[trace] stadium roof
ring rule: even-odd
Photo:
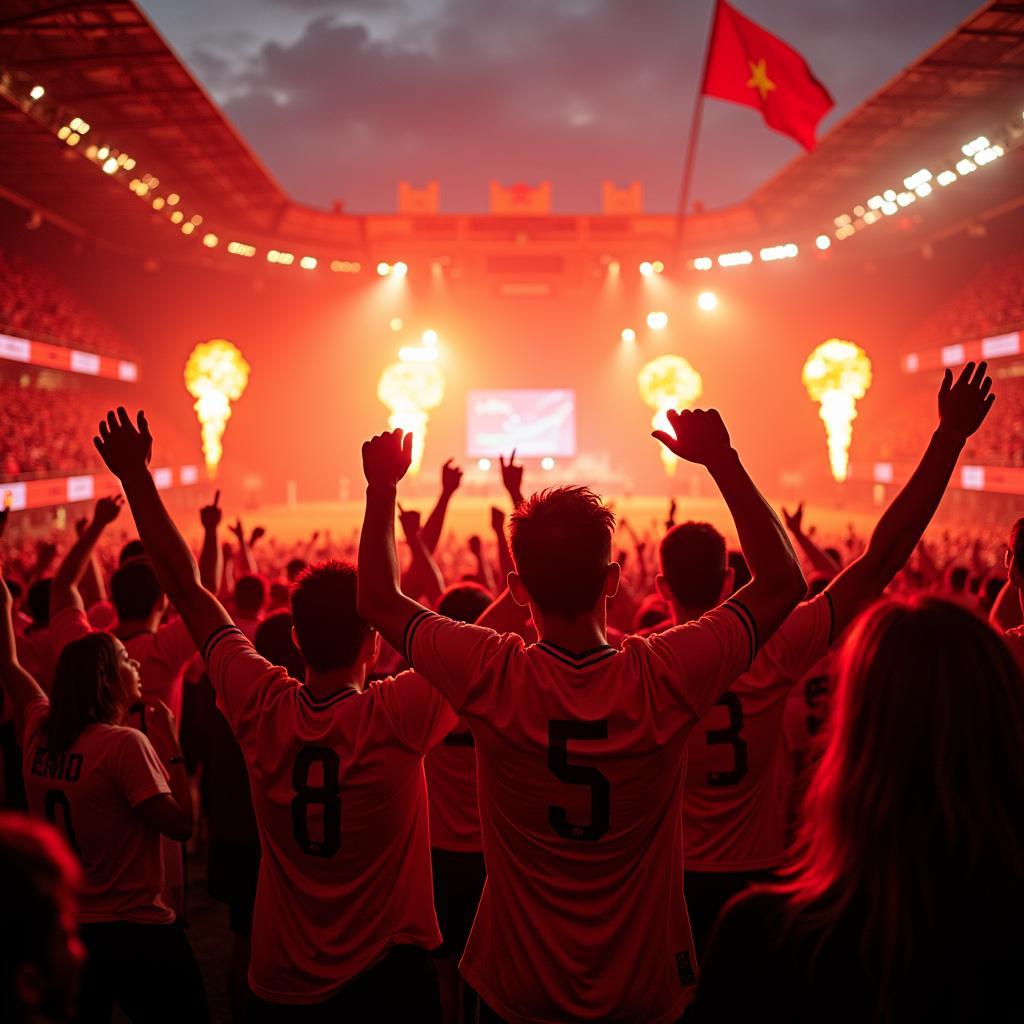
[[[132,0],[5,0],[0,27],[0,196],[33,210],[76,233],[151,256],[203,260],[221,257],[227,239],[244,240],[262,256],[275,247],[371,265],[379,259],[459,256],[469,249],[524,248],[540,259],[573,246],[585,260],[600,254],[668,256],[676,238],[676,218],[667,214],[552,216],[349,214],[315,209],[290,199]],[[832,232],[836,217],[917,170],[957,158],[963,143],[982,134],[1024,132],[1024,0],[992,0],[829,132],[813,153],[799,157],[746,201],[728,209],[692,214],[686,221],[684,250],[689,254],[799,240],[804,245],[818,232]],[[882,246],[947,230],[959,220],[1020,202],[1024,148],[1013,144],[1003,161],[924,207],[904,211],[892,221],[924,229],[901,235],[885,224],[867,233]],[[128,191],[129,177],[144,172],[159,179],[159,187],[141,189],[142,203]],[[67,138],[75,117],[89,122],[88,134]],[[131,158],[131,168],[104,164],[106,146],[116,146],[107,160]],[[155,212],[153,199],[173,192],[177,199]],[[215,253],[201,244],[205,234],[217,235]],[[28,91],[38,84],[46,93],[35,101]],[[233,260],[236,266],[256,266],[257,261]],[[192,231],[181,220],[199,217]]]

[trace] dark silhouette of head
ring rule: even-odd
[[[155,613],[163,611],[166,604],[164,591],[150,562],[144,558],[134,558],[122,564],[114,573],[111,579],[111,598],[120,621],[146,620]]]
[[[340,561],[332,560],[308,567],[300,576],[292,590],[291,609],[298,646],[308,667],[317,672],[324,673],[332,670],[349,668],[354,665],[366,641],[371,635],[371,627],[359,616],[356,605],[357,575],[354,565]]]
[[[140,539],[135,539],[126,543],[122,548],[119,554],[118,564],[123,565],[132,560],[140,558],[146,558],[147,554],[143,544]]]
[[[518,575],[533,604],[544,614],[567,620],[593,611],[604,593],[610,560],[614,515],[595,492],[585,487],[565,486],[539,492],[523,502],[512,514],[510,527],[511,547]]]
[[[301,653],[294,643],[292,637],[293,620],[290,611],[284,610],[273,613],[264,618],[255,631],[254,646],[257,652],[273,664],[284,667],[292,678],[302,680],[305,676],[306,665]]]
[[[661,572],[673,600],[681,607],[703,611],[714,607],[721,599],[729,568],[725,538],[714,526],[705,522],[686,522],[673,527],[663,537],[660,547]]]
[[[464,582],[449,586],[441,595],[437,609],[440,614],[454,620],[469,623],[475,622],[491,603],[493,599],[489,591],[478,583]]]
[[[239,615],[245,618],[255,618],[260,615],[266,602],[267,592],[266,582],[262,576],[255,574],[246,574],[236,579],[234,594],[234,604]]]

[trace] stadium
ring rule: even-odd
[[[197,554],[202,542],[201,509],[219,503],[239,531],[225,550],[235,576],[264,580],[264,612],[288,608],[286,562],[357,558],[364,503],[363,441],[386,430],[412,431],[411,464],[398,499],[428,520],[447,459],[462,469],[436,559],[442,581],[476,580],[498,596],[512,557],[490,510],[504,503],[512,455],[532,491],[572,484],[591,486],[620,517],[610,544],[636,591],[622,635],[667,620],[671,602],[654,592],[655,554],[664,524],[705,519],[723,532],[731,550],[743,540],[711,474],[650,439],[651,430],[669,430],[669,410],[718,409],[751,476],[775,508],[805,507],[808,540],[841,567],[865,552],[878,517],[911,484],[936,422],[936,391],[945,371],[984,361],[997,400],[982,428],[968,436],[927,532],[901,577],[990,616],[1015,552],[1009,539],[1024,493],[1024,1],[990,0],[964,18],[928,23],[932,44],[817,134],[816,144],[761,172],[755,148],[745,160],[754,188],[726,205],[707,204],[689,182],[694,157],[706,181],[718,172],[712,144],[701,142],[684,100],[664,158],[686,174],[678,204],[650,203],[642,173],[621,177],[629,155],[592,166],[591,203],[574,212],[559,198],[560,170],[526,182],[484,160],[488,139],[473,139],[463,160],[481,208],[455,210],[445,178],[410,161],[398,178],[374,186],[394,196],[390,208],[353,213],[342,200],[305,202],[267,167],[278,158],[245,136],[158,27],[147,3],[134,0],[7,0],[0,16],[0,439],[3,573],[23,591],[50,575],[102,500],[122,486],[92,438],[109,409],[145,410],[155,441],[150,467],[157,491]],[[205,896],[209,839],[199,826],[189,853],[191,935],[215,1020],[246,1020],[232,1000],[219,906]],[[116,570],[119,550],[140,532],[123,513],[98,548],[97,575]],[[498,1019],[606,1019],[517,1008],[496,987],[482,988]],[[8,803],[15,807],[19,751],[10,699],[2,721]],[[416,540],[400,545],[403,585],[420,570]],[[412,639],[394,655],[388,671],[405,667]],[[196,793],[202,775],[185,749]],[[750,12],[772,29],[770,7]],[[198,687],[185,686],[185,716]],[[747,132],[763,128],[748,109]]]

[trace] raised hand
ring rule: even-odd
[[[249,543],[250,548],[256,544],[266,533],[266,529],[260,525],[252,529],[250,536]]]
[[[973,362],[967,363],[954,384],[952,370],[946,369],[938,396],[940,428],[966,439],[980,427],[995,400],[995,395],[991,394],[992,380],[986,376],[987,363],[983,361],[975,367]]]
[[[802,519],[804,511],[805,502],[801,501],[794,512],[788,512],[785,507],[782,507],[782,514],[786,527],[793,533],[797,535],[802,534]]]
[[[442,492],[447,495],[453,494],[459,487],[463,476],[463,472],[460,467],[454,464],[453,459],[449,459],[443,464],[441,476]]]
[[[118,407],[117,411],[108,412],[106,419],[99,424],[98,436],[94,436],[94,444],[107,467],[116,476],[121,479],[134,472],[145,470],[151,458],[153,441],[144,411],[137,413],[137,425],[133,424],[124,407]]]
[[[503,484],[516,505],[522,501],[522,491],[521,491],[524,468],[522,464],[514,465],[516,449],[513,449],[507,463],[503,456],[499,456],[500,467]]]
[[[480,537],[476,535],[469,536],[468,545],[471,552],[478,560],[481,556],[482,550],[482,543]]]
[[[165,761],[178,751],[178,745],[174,715],[170,708],[162,701],[158,700],[145,705],[145,719],[147,735],[159,755]]]
[[[362,445],[362,457],[364,474],[369,485],[395,486],[405,475],[411,463],[413,434],[398,429],[375,436]]]
[[[236,517],[236,522],[228,528],[236,537],[241,545],[245,544],[244,528],[242,523],[240,517]]]
[[[420,531],[421,517],[419,511],[411,509],[405,509],[399,504],[399,520],[407,541],[411,543]]]
[[[121,511],[125,500],[122,495],[118,494],[108,497],[104,497],[98,500],[95,507],[93,518],[94,523],[102,527],[107,526],[117,518]]]
[[[491,527],[494,532],[499,533],[503,533],[506,517],[504,511],[496,506],[492,506],[490,510]]]
[[[654,437],[680,458],[698,464],[707,466],[728,454],[731,446],[728,432],[717,410],[685,410],[681,412],[669,410],[667,416],[673,435],[661,430],[651,432]]]
[[[88,517],[83,516],[76,519],[75,524],[76,537],[81,537],[90,523]]]
[[[219,526],[223,515],[222,510],[219,505],[221,491],[218,489],[215,493],[214,497],[211,503],[200,508],[200,520],[204,530],[211,531],[215,531]]]

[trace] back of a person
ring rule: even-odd
[[[785,816],[780,775],[783,729],[787,697],[811,665],[827,650],[831,637],[832,616],[827,597],[821,596],[799,606],[757,656],[751,668],[737,680],[695,728],[688,743],[684,811],[685,861],[688,872],[754,872],[777,867],[785,854]]]
[[[320,1002],[379,959],[396,941],[429,948],[441,943],[432,901],[427,804],[421,753],[405,743],[396,724],[392,679],[370,684],[365,691],[346,690],[319,704],[298,681],[289,680],[266,699],[252,734],[239,736],[249,770],[262,851],[254,919],[250,981],[256,995],[271,1002]]]
[[[1024,968],[1024,943],[1018,927],[1021,900],[1009,892],[1006,908],[974,906],[960,918],[946,914],[942,925],[933,931],[922,927],[908,963],[893,968],[883,981],[878,951],[864,946],[862,924],[849,916],[827,930],[801,913],[791,916],[782,894],[758,888],[738,897],[728,908],[728,915],[715,938],[715,960],[702,977],[696,1000],[687,1015],[687,1024],[716,1024],[724,1020],[784,1020],[789,1024],[862,1024],[866,1021],[892,1022],[925,1021],[945,1024],[1013,1019],[1008,1009],[1019,1001],[1018,981]],[[728,968],[734,953],[743,965],[742,985]]]
[[[169,789],[153,780],[164,777],[163,769],[142,736],[129,727],[95,724],[86,728],[66,751],[52,757],[47,754],[43,729],[47,712],[41,704],[25,716],[24,775],[31,813],[49,820],[57,826],[81,860],[83,872],[79,920],[84,923],[119,920],[148,924],[167,924],[175,919],[162,894],[163,874],[161,867],[160,835],[131,810],[136,802]],[[135,771],[135,761],[142,760],[148,771]]]
[[[631,638],[620,653],[607,646],[580,658],[541,642],[509,658],[504,685],[496,687],[486,716],[470,715],[478,756],[480,813],[489,877],[461,968],[469,981],[498,1012],[511,1000],[524,1019],[669,1020],[680,1014],[696,975],[683,894],[681,808],[685,739],[695,716],[682,705],[659,706],[646,640]]]

